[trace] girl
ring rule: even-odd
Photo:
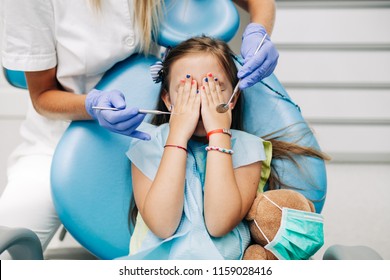
[[[234,85],[238,82],[236,76],[237,70],[229,48],[226,43],[205,37],[198,37],[187,40],[170,51],[165,58],[160,74],[162,83],[161,96],[158,109],[171,111],[170,119],[163,115],[153,120],[158,127],[148,124],[143,124],[142,129],[151,134],[152,138],[149,142],[131,140],[130,148],[127,154],[132,163],[133,192],[138,213],[132,213],[132,217],[136,217],[136,223],[130,244],[130,259],[240,259],[250,240],[249,230],[243,220],[254,200],[257,190],[262,188],[270,173],[271,145],[256,136],[237,130],[240,126],[241,108],[239,95],[235,97],[226,113],[218,113],[215,108],[222,103],[226,103],[232,93]],[[320,155],[314,150],[312,155]]]

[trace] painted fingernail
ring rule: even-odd
[[[212,77],[213,76],[212,73],[208,73],[207,76]]]
[[[205,90],[205,86],[202,86],[202,89]]]
[[[186,78],[190,78],[191,76],[192,75],[188,74],[187,73]]]
[[[181,83],[185,83],[185,80],[183,79],[180,80]]]
[[[195,80],[192,80],[191,84],[194,85],[195,84]]]
[[[206,76],[204,79],[205,82],[208,82],[208,78]]]
[[[196,90],[196,94],[199,94],[199,90]]]
[[[214,81],[218,81],[218,78],[216,77],[215,76]]]

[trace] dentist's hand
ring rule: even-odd
[[[88,114],[92,116],[92,118],[98,121],[101,126],[113,132],[136,138],[143,140],[150,140],[150,135],[146,133],[136,130],[143,120],[145,115],[138,112],[138,108],[130,108],[126,107],[125,97],[124,97],[123,93],[117,90],[107,91],[102,91],[94,89],[88,93],[85,102],[85,107]],[[94,106],[101,107],[110,107],[120,109],[117,111],[93,109]]]
[[[240,88],[244,89],[253,85],[272,74],[277,64],[279,54],[273,43],[271,41],[268,35],[266,37],[263,44],[258,52],[254,55],[257,48],[266,32],[265,28],[261,25],[256,23],[250,23],[246,28],[243,34],[241,51],[241,55],[244,60],[244,65],[238,73],[238,78],[241,79]]]

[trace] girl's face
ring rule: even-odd
[[[202,80],[206,77],[208,73],[212,73],[213,78],[217,78],[220,85],[224,101],[227,102],[231,96],[233,89],[233,87],[224,70],[217,59],[212,54],[189,54],[172,63],[170,68],[169,93],[165,93],[162,97],[165,104],[169,109],[172,104],[174,107],[177,96],[181,80],[185,78],[187,74],[191,75],[191,78],[197,81],[198,88],[202,85]],[[194,133],[197,136],[206,136],[207,134],[204,128],[201,115],[200,116],[199,121]],[[233,105],[234,106],[237,99],[235,98]]]

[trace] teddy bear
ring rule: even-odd
[[[252,240],[255,244],[252,244],[245,250],[243,258],[245,260],[277,260],[278,258],[268,250],[263,247],[268,244],[266,239],[255,224],[255,220],[259,226],[259,223],[262,230],[268,239],[272,241],[279,229],[281,223],[282,211],[270,202],[270,200],[277,204],[280,207],[285,207],[308,212],[316,212],[313,203],[307,199],[301,194],[292,190],[282,189],[266,191],[265,193],[258,193],[246,217],[248,222]],[[264,194],[268,197],[267,198],[263,196]]]

